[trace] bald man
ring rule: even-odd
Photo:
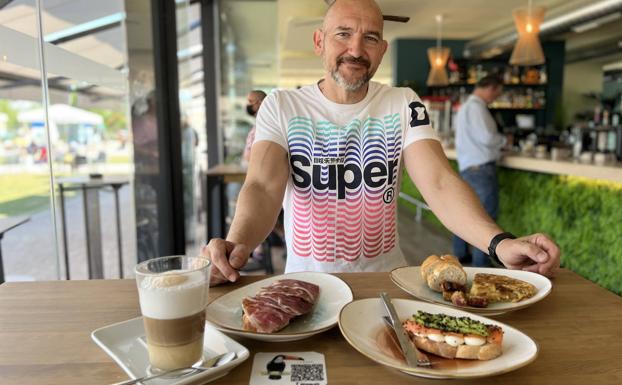
[[[316,54],[322,57],[326,75],[315,84],[295,90],[281,90],[274,92],[265,99],[257,117],[257,129],[246,180],[239,197],[236,213],[226,240],[212,238],[202,253],[213,261],[211,285],[236,280],[252,249],[264,239],[274,226],[280,207],[284,206],[287,249],[286,272],[305,271],[339,272],[386,271],[406,264],[398,243],[396,216],[401,171],[404,166],[433,211],[450,230],[471,244],[486,251],[507,267],[552,275],[559,266],[560,249],[546,235],[536,234],[517,239],[504,231],[488,216],[473,192],[451,168],[430,124],[428,113],[418,96],[411,89],[390,87],[371,81],[387,49],[387,43],[383,38],[383,20],[380,7],[372,0],[338,0],[327,10],[322,28],[314,32],[313,41]]]

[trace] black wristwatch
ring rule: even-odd
[[[496,253],[496,249],[498,245],[502,240],[507,239],[517,239],[513,234],[508,232],[504,232],[496,235],[492,239],[488,248],[489,254],[490,259],[497,265],[504,266],[504,265],[500,260]]]

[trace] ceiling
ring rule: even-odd
[[[249,61],[253,79],[257,84],[267,84],[271,82],[283,87],[291,87],[316,81],[323,73],[321,61],[314,54],[312,48],[312,32],[320,26],[326,6],[323,0],[223,0],[223,7],[229,12],[233,30],[242,32],[238,35],[237,43]],[[435,15],[443,14],[443,38],[469,40],[484,36],[514,31],[511,9],[527,6],[527,0],[505,0],[501,1],[487,0],[376,0],[385,14],[409,16],[411,20],[407,23],[385,22],[384,38],[390,42],[399,38],[435,38],[436,32]],[[574,47],[585,41],[592,45],[596,40],[617,35],[622,37],[622,31],[614,32],[617,22],[613,22],[598,29],[581,34],[567,33],[568,45]],[[533,5],[546,7],[548,16],[562,13],[594,2],[587,0],[534,0]],[[392,75],[391,62],[392,55],[389,49],[376,75],[376,79],[390,83]],[[273,33],[278,35],[278,44],[265,44]]]
[[[221,31],[225,31],[230,41],[222,53],[226,67],[235,67],[232,78],[244,87],[271,88],[275,86],[293,87],[314,82],[324,74],[321,61],[312,51],[312,33],[320,24],[327,7],[323,0],[221,0]],[[135,23],[135,15],[149,12],[149,0],[113,0],[94,3],[90,0],[44,0],[43,29],[46,36],[117,12],[126,12],[125,28],[117,27],[57,44],[63,51],[88,60],[97,65],[92,68],[119,70],[126,63],[126,51],[150,53],[151,49],[149,35],[142,39],[136,37],[143,34],[145,26]],[[412,20],[406,23],[385,22],[385,39],[390,42],[400,38],[434,38],[436,33],[435,15],[440,14],[444,17],[443,38],[468,40],[499,35],[514,31],[511,14],[512,9],[526,6],[527,0],[377,0],[385,14],[409,16]],[[12,0],[0,10],[0,26],[31,36],[37,36],[35,0]],[[578,34],[572,32],[554,37],[566,39],[568,51],[585,50],[611,40],[622,39],[622,31],[619,19],[599,28]],[[199,78],[202,74],[200,57],[180,66],[181,81],[191,95],[202,94],[202,84]],[[548,17],[594,2],[589,0],[534,0],[532,4],[546,7]],[[28,68],[11,66],[0,59],[0,73],[10,73],[37,80],[38,64],[33,62]],[[390,47],[374,79],[387,83],[392,83],[392,53]],[[180,50],[200,47],[200,29],[194,29],[179,38]],[[59,88],[79,86],[75,77],[66,74],[55,79]],[[198,4],[194,5],[181,24],[190,25],[200,19]],[[621,59],[622,51],[599,60],[605,63]],[[18,97],[17,90],[4,87],[0,92],[5,98],[10,91],[12,99]],[[31,88],[33,95],[41,91],[35,83]],[[29,55],[34,61],[38,57],[35,51]],[[126,34],[134,37],[128,46]],[[235,55],[227,55],[228,50],[235,51]],[[191,0],[176,0],[183,3]]]

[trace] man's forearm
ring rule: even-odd
[[[491,238],[503,231],[486,212],[478,198],[468,184],[453,173],[442,176],[437,185],[430,187],[424,196],[427,203],[444,225],[454,233],[463,239],[481,250],[486,251]]]
[[[484,251],[486,250],[492,237],[502,231],[485,211],[478,198],[473,191],[456,173],[451,167],[439,143],[431,140],[424,140],[413,144],[405,150],[405,161],[407,169],[413,181],[422,194],[426,202],[445,226],[466,241]]]
[[[245,183],[239,194],[234,217],[231,227],[227,236],[227,240],[236,243],[241,243],[246,245],[253,249],[265,239],[273,228],[276,222],[282,203],[282,196],[278,197],[270,193],[259,184],[251,183]]]

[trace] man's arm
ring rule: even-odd
[[[278,144],[268,141],[260,141],[253,145],[247,175],[245,181],[238,198],[235,215],[227,237],[228,241],[245,244],[253,249],[263,241],[270,233],[274,227],[283,202],[284,193],[289,175],[288,153]]]
[[[282,204],[289,173],[288,153],[278,144],[268,141],[259,141],[253,145],[246,179],[238,197],[234,218],[226,239],[212,239],[203,250],[203,255],[211,259],[213,266],[211,274],[210,284],[214,285],[228,281],[235,281],[239,276],[238,270],[245,265],[252,250],[266,238],[275,225]]]
[[[432,210],[448,229],[469,243],[486,252],[491,239],[503,230],[489,217],[474,192],[452,169],[439,143],[434,140],[420,140],[408,146],[404,152],[405,166],[411,178]],[[550,238],[542,234],[534,234],[518,239],[505,239],[499,243],[496,252],[502,262],[509,268],[526,270],[550,276],[554,275],[560,263],[560,249]]]
[[[432,210],[448,229],[469,243],[482,250],[486,250],[491,239],[502,231],[498,225],[489,217],[474,192],[455,172],[451,167],[438,141],[434,140],[420,140],[407,147],[404,152],[404,159],[406,168],[411,179],[415,184]]]

